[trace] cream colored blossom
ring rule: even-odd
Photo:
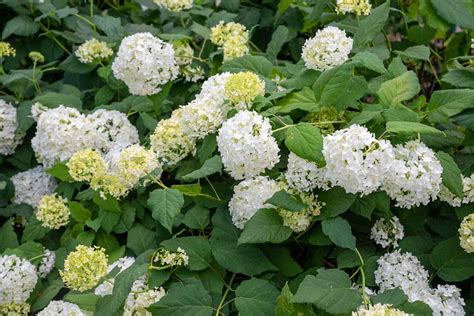
[[[250,108],[254,99],[259,95],[263,96],[265,93],[265,85],[264,81],[260,79],[257,75],[249,71],[236,73],[230,76],[225,86],[225,92],[226,96],[231,103],[239,110],[245,110]]]
[[[16,50],[12,47],[10,43],[1,41],[0,44],[0,58],[5,57],[15,57],[16,55]]]
[[[67,287],[77,291],[82,292],[91,289],[97,285],[102,277],[104,277],[107,273],[107,256],[103,248],[95,247],[89,247],[82,245],[78,245],[75,250],[68,255],[64,263],[64,270],[60,271],[61,278]]]
[[[193,0],[154,0],[155,3],[161,7],[173,12],[179,12],[184,10],[191,9],[193,5]]]
[[[70,211],[67,205],[67,199],[63,198],[55,193],[53,194],[44,196],[39,203],[38,208],[36,215],[37,219],[42,222],[42,226],[47,228],[54,229],[58,229],[63,226],[67,225],[69,222]]]
[[[337,0],[337,4],[336,11],[339,14],[353,13],[356,15],[369,15],[371,10],[371,5],[369,1],[370,0]]]
[[[131,188],[118,176],[112,173],[104,173],[102,174],[94,175],[91,180],[90,184],[91,188],[99,192],[104,199],[107,193],[108,194],[117,199],[121,199],[122,197],[126,196]]]
[[[33,62],[38,63],[44,63],[45,59],[44,55],[39,52],[35,51],[30,51],[32,52],[29,52],[28,56]]]
[[[473,253],[474,251],[474,213],[471,214],[466,216],[465,216],[462,221],[459,230],[460,240],[460,244],[463,249],[467,252],[469,253]]]
[[[93,177],[106,172],[106,163],[101,154],[95,150],[91,149],[87,149],[74,153],[67,163],[69,169],[69,173],[74,180],[79,181],[90,181]]]
[[[358,308],[356,312],[352,312],[352,316],[410,316],[414,314],[409,314],[392,307],[390,304],[382,304],[378,303],[374,305],[371,305],[367,307],[363,305]]]
[[[119,157],[115,163],[115,167],[121,179],[128,185],[132,187],[138,183],[140,179],[154,170],[160,167],[160,164],[155,154],[152,150],[148,150],[139,145],[131,145],[120,152]]]
[[[234,58],[243,56],[248,53],[249,49],[248,50],[249,33],[243,25],[235,22],[224,23],[224,21],[220,21],[219,24],[211,28],[211,41],[222,49],[224,54],[224,60],[229,60]]]
[[[78,58],[80,62],[85,63],[91,63],[95,61],[103,60],[113,55],[113,50],[107,46],[107,42],[100,41],[94,38],[92,38],[79,46],[75,53],[76,57]]]
[[[162,266],[167,266],[171,267],[180,266],[187,266],[189,258],[184,249],[178,247],[176,251],[177,252],[170,251],[163,248],[160,248],[156,253],[154,257],[154,262],[158,263]]]

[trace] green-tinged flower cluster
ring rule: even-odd
[[[219,24],[211,28],[211,42],[220,47],[224,54],[224,60],[228,60],[246,55],[249,51],[248,47],[249,37],[249,33],[243,25],[235,22],[224,23],[224,21],[220,21]]]
[[[75,53],[76,57],[78,58],[81,63],[91,63],[97,61],[103,60],[113,55],[113,50],[107,46],[107,42],[100,41],[94,38],[92,38],[79,46]]]
[[[52,229],[58,229],[63,226],[67,225],[69,222],[70,211],[67,205],[67,199],[63,198],[55,193],[53,194],[44,196],[39,203],[38,208],[36,214],[37,219],[42,222],[42,226]]]
[[[75,250],[68,255],[64,263],[64,270],[60,270],[60,275],[64,283],[68,288],[81,292],[91,289],[97,285],[102,277],[106,275],[108,270],[107,257],[103,248],[95,247],[90,247],[82,245],[78,245]]]
[[[29,52],[28,56],[33,62],[38,63],[44,63],[45,59],[44,55],[41,53],[37,51],[33,51]]]
[[[191,9],[193,5],[193,0],[154,0],[155,3],[161,7],[173,12],[179,12],[187,9]]]
[[[87,149],[74,153],[67,163],[69,169],[69,173],[74,180],[79,181],[86,181],[90,182],[95,175],[106,173],[106,164],[101,154],[95,150],[91,149]]]
[[[120,178],[129,186],[133,187],[138,183],[141,178],[151,173],[156,169],[160,167],[160,164],[155,154],[152,150],[148,150],[141,146],[137,145],[132,145],[121,151],[120,155],[115,164]]]
[[[10,43],[1,41],[3,42],[0,42],[0,58],[5,57],[15,57],[16,55],[16,50],[12,47]]]
[[[13,316],[24,315],[28,315],[30,311],[30,306],[28,303],[24,302],[25,303],[18,303],[20,304],[14,303],[4,304],[0,304],[0,315]]]
[[[461,247],[467,252],[470,253],[474,253],[474,213],[464,217],[459,228],[460,242]]]
[[[298,191],[298,190],[290,188],[285,182],[280,182],[280,187],[285,190],[292,195],[297,196],[307,207],[300,211],[296,212],[290,211],[282,208],[278,208],[277,211],[283,220],[283,225],[288,227],[292,229],[293,231],[298,233],[306,231],[310,226],[313,221],[313,218],[321,214],[321,210],[325,203],[318,200],[318,196],[312,193]]]
[[[253,100],[258,96],[265,94],[265,85],[264,81],[259,78],[255,73],[248,71],[244,72],[241,72],[231,75],[227,81],[225,87],[225,94],[228,99],[237,109],[242,110],[249,109]]]
[[[352,316],[408,316],[413,315],[404,312],[392,307],[392,305],[388,304],[384,304],[376,303],[378,304],[367,306],[369,307],[361,306],[360,306],[356,312],[352,312]]]
[[[91,188],[97,191],[99,191],[102,197],[105,198],[105,194],[108,194],[118,199],[123,197],[129,193],[130,187],[125,184],[120,177],[115,174],[109,173],[101,173],[103,174],[98,174],[93,177],[90,183]]]
[[[369,15],[371,10],[371,5],[368,0],[337,0],[337,4],[336,11],[339,14],[353,13],[359,16],[360,15]]]
[[[154,257],[154,262],[159,263],[160,266],[174,267],[179,266],[184,266],[188,265],[188,262],[189,258],[184,249],[178,247],[176,251],[177,252],[174,252],[161,248],[157,251]]]
[[[343,112],[338,111],[335,107],[329,106],[331,107],[326,107],[322,108],[317,112],[312,112],[307,115],[308,122],[315,123],[320,130],[323,135],[326,135],[334,133],[335,127],[336,122],[344,121],[345,117]]]

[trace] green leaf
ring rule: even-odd
[[[440,162],[443,168],[442,175],[442,181],[444,185],[448,188],[450,192],[461,198],[463,197],[463,187],[461,171],[451,155],[441,151],[436,152],[436,156]]]
[[[22,15],[18,15],[7,22],[4,26],[2,34],[2,39],[6,39],[8,37],[13,34],[21,36],[29,36],[35,34],[39,30],[39,26],[28,16]]]
[[[468,68],[463,68],[461,69],[456,69],[452,70],[447,73],[442,77],[442,81],[446,82],[452,85],[457,87],[468,88],[474,89],[474,69]]]
[[[474,98],[474,90],[468,89],[456,89],[454,90],[449,90],[435,91],[432,96],[428,105],[430,112],[429,117],[430,121],[437,122],[445,122],[447,118],[457,115],[465,110],[474,108],[474,104],[472,101]]]
[[[412,46],[403,51],[394,51],[397,53],[402,56],[414,59],[416,59],[428,61],[430,60],[430,51],[428,47],[423,45],[418,45],[420,46]]]
[[[322,221],[322,229],[323,233],[329,237],[333,243],[340,247],[344,248],[348,248],[352,250],[355,250],[356,243],[356,239],[352,233],[351,227],[348,221],[340,217],[329,219]]]
[[[235,291],[236,298],[235,303],[237,309],[241,315],[253,315],[257,316],[262,315],[273,315],[274,310],[279,293],[275,286],[270,281],[254,278],[244,281],[239,285]]]
[[[386,131],[397,134],[414,134],[418,133],[423,134],[430,134],[440,136],[445,136],[444,132],[441,131],[433,127],[424,124],[413,122],[389,121],[386,125]]]
[[[196,205],[196,206],[187,211],[182,222],[188,227],[194,229],[198,229],[203,230],[209,225],[210,221],[210,213],[209,209]]]
[[[149,249],[155,248],[158,244],[155,233],[151,230],[146,228],[140,224],[136,224],[128,233],[127,242],[127,247],[131,249],[137,256]]]
[[[275,316],[286,316],[290,315],[294,316],[301,315],[305,315],[309,316],[316,315],[310,305],[297,304],[293,303],[293,298],[294,296],[291,291],[287,283],[286,283],[281,292],[277,300],[277,303],[275,309]]]
[[[69,201],[68,204],[71,215],[71,216],[75,221],[84,223],[91,218],[92,214],[92,212],[84,207],[83,208],[82,204],[74,201]]]
[[[375,304],[379,303],[382,304],[390,304],[394,306],[399,306],[408,301],[408,298],[403,291],[399,288],[392,288],[394,289],[389,289],[384,291],[384,292],[378,294],[372,298],[371,297],[371,301]]]
[[[430,260],[431,264],[437,269],[438,276],[445,281],[450,282],[456,282],[465,280],[474,276],[474,256],[465,252],[460,246],[458,237],[453,237],[453,238],[442,241],[435,246],[431,253]]]
[[[218,172],[221,173],[222,167],[222,160],[220,156],[217,155],[205,161],[201,168],[183,176],[182,178],[187,181],[197,180],[198,179],[203,178]]]
[[[381,5],[371,11],[369,16],[364,19],[360,22],[360,25],[353,38],[354,42],[354,47],[363,48],[379,34],[382,30],[388,18],[390,9],[390,1],[386,1]]]
[[[365,51],[357,53],[354,57],[353,55],[352,60],[361,66],[381,74],[387,73],[387,71],[384,65],[382,60],[375,54],[370,52]]]
[[[289,113],[297,109],[305,111],[312,112],[316,111],[319,107],[313,90],[305,86],[301,91],[291,93],[287,96],[282,99],[277,103],[278,107],[276,107],[276,113]],[[272,108],[270,111],[274,110]]]
[[[101,197],[99,193],[98,192],[94,192],[93,197],[93,202],[101,209],[112,212],[117,213],[121,213],[121,209],[117,199],[114,198],[108,195],[105,199]]]
[[[278,54],[283,46],[288,40],[289,31],[287,27],[283,25],[279,25],[273,33],[270,41],[267,47],[266,52],[269,59],[276,62]]]
[[[282,190],[273,194],[273,195],[270,199],[265,202],[284,209],[295,212],[301,211],[308,206],[284,190]]]
[[[115,17],[107,15],[94,15],[93,18],[92,18],[98,29],[102,30],[107,36],[112,37],[120,37],[123,33],[123,29],[121,26],[121,22],[120,18]]]
[[[450,23],[469,29],[474,30],[474,22],[472,8],[472,4],[469,8],[469,5],[467,4],[471,2],[464,0],[452,0],[448,1],[442,0],[431,0],[432,4],[440,16]]]
[[[246,223],[243,231],[238,241],[240,243],[266,243],[264,242],[280,243],[289,238],[292,233],[291,229],[283,225],[283,221],[279,214],[273,209],[261,209]]]
[[[173,189],[156,189],[149,194],[148,204],[152,210],[152,217],[156,220],[171,233],[173,223],[175,219],[180,212],[184,204],[184,200],[183,195],[180,191]]]
[[[38,240],[44,237],[51,230],[42,226],[42,222],[37,219],[36,216],[32,216],[29,221],[25,226],[22,237],[22,242],[24,242],[30,240],[35,241],[33,240]]]
[[[251,276],[260,274],[266,271],[277,269],[268,259],[258,247],[248,244],[238,244],[238,240],[240,233],[238,229],[234,226],[227,209],[218,209],[212,219],[212,223],[214,227],[210,241],[212,252],[217,262],[224,268],[235,273],[240,273]]]
[[[47,92],[42,95],[35,97],[32,101],[38,102],[47,107],[52,108],[56,107],[60,105],[66,105],[69,107],[73,107],[79,109],[82,107],[82,101],[78,96],[70,94],[65,94],[54,92]]]
[[[201,237],[195,236],[185,237],[170,239],[162,242],[161,245],[169,250],[176,251],[180,247],[184,249],[189,257],[189,262],[187,268],[192,271],[196,271],[203,270],[211,266],[212,260],[211,248],[208,240]]]
[[[387,109],[384,110],[382,115],[386,121],[401,121],[418,122],[420,119],[418,114],[414,111],[407,107],[403,105],[399,104],[400,105],[391,106]]]
[[[329,190],[320,192],[318,195],[318,200],[325,203],[321,211],[321,216],[320,214],[319,219],[325,219],[338,216],[340,214],[346,212],[355,201],[356,197],[355,195],[346,193],[344,189],[340,187],[334,187]]]
[[[186,285],[179,287],[173,287],[168,292],[160,301],[152,305],[151,309],[149,310],[156,311],[155,315],[182,315],[205,316],[210,316],[213,314],[212,299],[208,292],[204,289],[202,285],[194,284],[190,285]]]
[[[14,248],[18,247],[19,244],[17,236],[13,228],[13,219],[9,219],[11,220],[6,221],[0,229],[0,240],[2,241],[0,244],[0,253],[4,251],[5,249],[10,248]]]
[[[210,37],[210,29],[202,25],[195,22],[194,21],[190,28],[191,31],[204,38],[205,39],[209,39]]]
[[[289,127],[286,132],[285,144],[290,151],[300,157],[310,161],[316,162],[318,166],[324,166],[325,162],[322,152],[323,144],[323,139],[320,130],[309,123],[300,123],[295,126]]]
[[[225,62],[220,69],[222,72],[226,71],[235,73],[236,72],[246,71],[250,71],[260,75],[264,77],[270,78],[272,73],[273,66],[271,62],[263,56],[259,56],[245,55],[245,56],[233,59]]]
[[[294,302],[299,303],[313,303],[319,308],[324,310],[329,313],[333,314],[348,313],[356,309],[362,302],[361,296],[357,290],[353,289],[349,276],[345,272],[335,269],[324,270],[326,269],[319,269],[316,277],[312,275],[306,276],[300,285],[294,297]]]
[[[110,315],[117,314],[121,306],[126,299],[130,292],[132,286],[136,279],[142,276],[147,271],[148,263],[135,262],[134,264],[117,275],[115,278],[112,295],[113,299],[107,307],[107,309],[111,312]],[[99,311],[95,311],[99,314],[104,314]]]
[[[47,173],[58,179],[62,181],[72,182],[75,180],[70,176],[68,167],[63,163],[59,162],[50,168],[46,170]]]
[[[401,102],[409,100],[416,96],[420,90],[420,86],[416,74],[412,71],[408,71],[397,77],[393,79],[383,82],[377,92],[377,96],[378,95],[382,104],[387,106],[400,104]]]
[[[38,292],[34,291],[32,296],[35,295],[32,301],[34,302],[31,307],[31,312],[35,312],[40,310],[47,306],[56,296],[59,292],[64,286],[64,285],[61,279],[55,279],[45,288]]]

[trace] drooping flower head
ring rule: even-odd
[[[42,222],[42,226],[47,228],[54,229],[58,229],[63,226],[67,225],[69,222],[70,211],[67,205],[67,199],[63,198],[55,193],[52,195],[47,195],[42,198],[38,206],[36,214],[37,219]]]
[[[276,141],[272,134],[272,129],[269,120],[252,111],[239,111],[234,117],[224,122],[219,130],[217,141],[218,147],[222,157],[222,161],[226,170],[235,179],[244,179],[253,177],[273,167],[279,160],[279,149]]]
[[[82,245],[78,245],[75,250],[68,255],[64,263],[64,270],[60,271],[61,278],[67,287],[77,291],[82,292],[91,289],[97,285],[101,278],[107,274],[107,256],[103,248],[94,247],[90,247]]]
[[[145,33],[138,33],[124,38],[121,43],[116,57],[112,65],[113,74],[118,79],[123,80],[129,89],[130,93],[137,95],[152,95],[161,91],[161,86],[175,79],[180,71],[175,59],[175,53],[171,44],[166,43],[146,31]]]
[[[234,224],[238,229],[243,229],[246,222],[260,209],[268,207],[273,207],[269,204],[264,203],[273,196],[273,194],[279,191],[279,186],[278,182],[263,176],[258,176],[254,178],[245,180],[234,187],[234,193],[229,203],[229,210]]]
[[[91,63],[95,61],[99,61],[104,60],[108,58],[113,55],[113,50],[107,46],[107,42],[100,41],[94,38],[88,40],[79,46],[75,53],[76,57],[78,58],[81,63]]]
[[[239,110],[245,110],[250,108],[254,99],[261,94],[263,96],[265,92],[265,85],[264,81],[260,79],[257,75],[249,71],[236,73],[230,76],[225,86],[225,91],[227,99]]]
[[[307,40],[303,46],[302,53],[302,57],[307,68],[317,70],[327,70],[342,64],[347,60],[352,48],[353,40],[349,37],[347,37],[345,31],[333,26],[328,26],[323,29],[318,31],[315,36]]]

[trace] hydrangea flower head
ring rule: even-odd
[[[257,75],[249,71],[236,73],[230,76],[225,86],[225,91],[227,99],[239,110],[244,110],[250,108],[253,101],[257,96],[261,95],[263,96],[265,92],[265,85],[264,81],[260,79]]]
[[[54,252],[50,250],[46,249],[43,256],[39,266],[38,267],[38,273],[41,278],[43,278],[47,277],[49,273],[54,269],[56,256]]]
[[[276,141],[272,134],[272,129],[269,120],[252,111],[245,110],[239,112],[233,117],[225,122],[219,130],[217,141],[218,147],[222,157],[222,161],[225,168],[234,179],[244,179],[253,177],[268,169],[272,168],[279,160],[279,149]]]
[[[51,301],[42,311],[37,314],[37,316],[43,316],[60,315],[83,316],[87,315],[80,309],[78,305],[60,300],[61,301]]]
[[[92,38],[79,46],[75,53],[76,57],[78,58],[81,63],[91,63],[95,61],[105,60],[106,59],[113,55],[113,50],[107,46],[107,42],[100,41],[94,38]]]
[[[28,53],[28,57],[35,63],[44,63],[45,59],[44,55],[37,51],[32,51]]]
[[[184,10],[191,9],[193,5],[193,0],[154,0],[155,3],[161,7],[173,12],[179,12]]]
[[[115,163],[115,167],[119,175],[123,181],[132,187],[138,183],[140,179],[161,166],[154,152],[139,145],[131,145],[121,151],[119,157]]]
[[[123,316],[134,316],[138,315],[145,316],[151,316],[151,314],[146,308],[155,303],[159,301],[162,297],[166,295],[165,291],[162,287],[156,288],[150,288],[147,284],[145,275],[136,280],[133,284],[130,293],[125,301],[124,310]]]
[[[13,154],[17,146],[22,142],[23,134],[18,132],[17,111],[15,107],[11,104],[4,101],[5,100],[0,99],[0,155],[8,155]]]
[[[9,304],[22,304],[27,301],[34,289],[38,280],[37,272],[35,266],[29,261],[14,255],[4,255],[0,257],[0,305]]]
[[[135,261],[136,260],[132,257],[122,257],[124,258],[120,258],[108,266],[107,274],[109,273],[117,267],[119,268],[119,271],[116,276],[131,266]],[[113,289],[115,278],[107,278],[104,282],[97,286],[94,292],[95,295],[102,296],[110,295],[113,293]]]
[[[349,37],[347,37],[345,31],[333,26],[328,26],[323,29],[318,31],[315,36],[309,39],[304,43],[302,51],[302,57],[307,68],[322,71],[327,70],[342,64],[347,60],[353,45],[353,40]]]
[[[46,173],[41,165],[40,165],[26,171],[18,173],[10,178],[15,188],[15,195],[13,199],[13,204],[18,204],[25,203],[30,205],[36,209],[43,196],[52,194],[56,188],[57,184],[53,177]]]
[[[69,222],[70,211],[67,205],[67,199],[61,197],[55,193],[52,195],[47,195],[42,198],[38,206],[36,214],[37,219],[42,222],[42,226],[47,228],[54,229],[58,229],[63,226],[67,225]]]
[[[211,28],[211,42],[218,46],[223,50],[224,56],[224,60],[229,60],[234,58],[243,56],[248,53],[249,49],[248,50],[249,33],[243,25],[235,22],[224,23],[224,21],[220,21],[217,25]]]
[[[16,50],[12,47],[10,43],[6,42],[0,41],[0,58],[5,57],[15,57],[16,55]]]
[[[460,227],[458,231],[460,236],[460,244],[463,249],[467,252],[469,253],[473,253],[474,251],[474,213],[464,217],[461,223]]]
[[[78,245],[75,250],[68,255],[64,263],[64,270],[60,271],[61,278],[67,287],[80,292],[88,290],[96,286],[102,277],[106,275],[108,266],[107,263],[107,256],[104,249],[96,247],[90,247],[82,245]]]
[[[384,248],[391,246],[398,247],[398,241],[404,238],[404,229],[399,221],[398,217],[394,216],[389,220],[382,218],[376,221],[371,230],[370,238],[380,245]]]
[[[130,92],[135,95],[152,95],[161,91],[161,86],[175,79],[180,71],[175,59],[175,53],[171,44],[166,43],[146,31],[145,33],[137,33],[124,38],[121,43],[116,57],[112,65],[112,69],[114,76],[118,79],[123,80],[128,87]]]
[[[371,5],[369,1],[370,0],[337,0],[337,5],[336,12],[339,14],[344,14],[353,12],[354,14],[359,15],[369,15],[371,10]]]
[[[284,175],[285,178],[289,186],[294,189],[305,192],[309,192],[317,188],[327,190],[330,188],[330,184],[326,177],[326,171],[325,167],[318,167],[315,163],[302,158],[293,153],[290,153],[288,159],[287,170]]]
[[[399,310],[393,307],[389,304],[385,304],[377,303],[377,304],[366,307],[363,305],[358,308],[356,312],[352,312],[352,316],[410,316],[413,314],[409,314]]]
[[[67,164],[69,169],[69,173],[74,180],[79,181],[86,181],[90,182],[92,178],[96,175],[105,173],[107,168],[106,163],[101,154],[95,150],[91,149],[86,149],[77,152],[72,155]]]
[[[176,267],[177,266],[187,266],[188,264],[189,258],[184,249],[178,247],[176,252],[170,251],[166,249],[161,248],[155,253],[153,261],[158,263],[162,266]]]

